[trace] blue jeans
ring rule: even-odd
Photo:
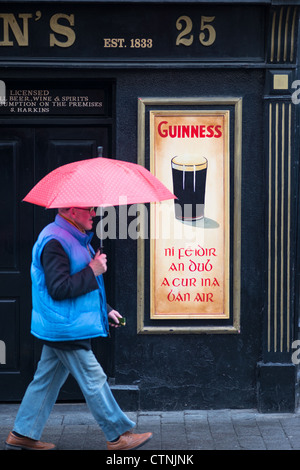
[[[107,378],[102,368],[96,359],[92,351],[87,351],[83,349],[75,350],[62,350],[49,347],[44,344],[41,357],[33,381],[29,384],[17,414],[13,430],[34,440],[40,440],[44,427],[62,386],[71,372],[81,389],[89,408],[105,435],[108,441],[114,440],[120,435],[132,428],[136,424],[124,414],[115,400],[107,383]]]

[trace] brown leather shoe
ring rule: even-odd
[[[47,443],[36,440],[31,439],[27,437],[19,437],[15,436],[12,432],[10,432],[7,439],[5,443],[5,449],[8,450],[23,450],[21,449],[30,450],[54,450],[56,446],[55,445],[51,443]]]
[[[115,451],[120,450],[133,450],[139,448],[152,438],[152,434],[151,432],[140,434],[135,434],[131,431],[127,431],[119,437],[118,441],[112,442],[107,442],[107,449]]]

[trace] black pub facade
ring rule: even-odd
[[[21,202],[33,185],[53,168],[77,160],[102,156],[142,164],[153,172],[173,191],[171,166],[183,179],[193,174],[194,190],[200,173],[204,168],[206,179],[204,213],[199,220],[187,222],[163,215],[165,206],[172,213],[173,207],[168,202],[140,207],[121,205],[102,214],[95,223],[97,245],[101,226],[109,265],[105,278],[108,302],[127,318],[127,326],[111,332],[109,339],[97,339],[92,343],[95,353],[106,370],[112,388],[124,409],[167,410],[222,408],[256,408],[262,412],[288,412],[296,410],[300,353],[298,338],[299,304],[299,120],[300,98],[299,43],[299,0],[164,1],[31,1],[0,2],[0,188],[2,216],[0,226],[0,402],[20,401],[36,367],[42,345],[30,334],[31,300],[30,266],[32,246],[40,230],[54,218],[56,212]],[[69,378],[58,397],[63,401],[81,400],[82,396],[74,381]]]

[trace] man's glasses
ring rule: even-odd
[[[95,207],[88,208],[74,207],[76,209],[85,210],[90,212],[88,213],[91,213],[95,211]]]

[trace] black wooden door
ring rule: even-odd
[[[33,342],[30,332],[31,299],[30,294],[31,288],[29,268],[33,238],[33,208],[20,202],[27,190],[34,182],[33,173],[34,164],[33,141],[35,132],[31,129],[0,129],[0,201],[1,207],[0,232],[0,339],[5,346],[5,356],[0,363],[0,400],[18,400],[23,393],[33,371]]]
[[[110,126],[85,126],[81,124],[69,126],[48,126],[0,128],[0,190],[2,215],[0,225],[0,338],[3,352],[5,348],[5,356],[0,354],[0,401],[20,400],[32,376],[39,358],[41,349],[41,342],[33,338],[30,333],[31,307],[31,293],[30,270],[32,247],[39,233],[45,225],[53,221],[56,211],[32,205],[21,201],[34,184],[50,171],[58,166],[74,161],[97,156],[97,146],[103,146],[105,156],[111,149]],[[107,374],[111,376],[111,354],[112,346],[109,339],[93,341],[93,348]],[[62,388],[59,399],[64,400],[82,399],[81,392],[71,377]],[[107,278],[106,284],[111,284]],[[94,236],[96,245],[98,240]]]

